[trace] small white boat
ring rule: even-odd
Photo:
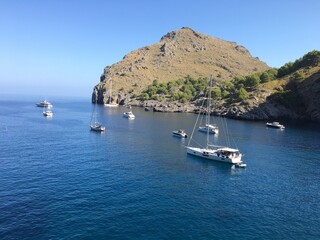
[[[52,105],[49,101],[45,100],[37,103],[36,102],[36,106],[41,107],[45,107],[49,109],[52,108]]]
[[[279,122],[275,122],[269,123],[267,121],[266,126],[266,127],[275,128],[281,129],[285,129],[284,125],[280,124]]]
[[[101,123],[97,122],[96,122],[90,126],[91,130],[93,131],[97,131],[101,132],[105,131],[105,126],[101,125]]]
[[[131,111],[123,113],[123,117],[130,119],[135,119],[135,115],[131,112],[133,111]]]
[[[53,112],[51,110],[52,105],[48,105],[44,107],[43,111],[43,115],[46,117],[52,117],[53,116]]]
[[[246,168],[247,166],[247,164],[242,162],[238,163],[237,164],[236,162],[235,167],[242,168]]]
[[[181,129],[177,131],[172,131],[172,134],[177,137],[183,138],[187,138],[187,135],[185,131]]]
[[[43,115],[46,117],[52,117],[53,116],[53,112],[51,110],[47,109],[48,110],[43,111]]]
[[[199,131],[204,132],[209,132],[211,134],[218,134],[219,130],[217,126],[215,125],[209,124],[205,124],[205,126],[201,126],[199,127]]]

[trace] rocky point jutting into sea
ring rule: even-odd
[[[94,88],[92,96],[92,102],[96,101],[100,104],[109,103],[110,100],[123,105],[128,104],[152,108],[154,111],[167,112],[199,112],[199,102],[203,97],[203,92],[187,101],[173,100],[171,96],[164,94],[147,98],[140,97],[147,87],[155,83],[163,84],[190,76],[194,78],[208,78],[211,74],[216,80],[215,87],[220,89],[222,94],[213,99],[215,103],[212,113],[216,115],[239,119],[254,120],[279,119],[283,118],[294,119],[306,119],[316,121],[320,121],[319,51],[312,51],[294,63],[289,63],[278,69],[271,68],[257,58],[253,57],[246,48],[233,42],[226,41],[203,34],[188,28],[184,28],[168,33],[161,38],[160,42],[135,50],[128,54],[120,61],[110,66],[105,67],[104,72],[100,78],[100,82]],[[112,97],[110,94],[111,78],[112,80]]]

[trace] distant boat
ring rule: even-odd
[[[267,121],[266,126],[267,127],[281,129],[285,129],[284,125],[280,124],[279,122],[275,122],[269,123]]]
[[[41,107],[45,107],[50,109],[51,107],[52,109],[52,105],[49,101],[46,100],[36,103],[36,106]]]
[[[131,111],[123,113],[123,117],[130,119],[135,119],[135,115],[131,112],[133,111]]]
[[[199,131],[211,134],[218,134],[219,130],[217,126],[214,124],[210,124],[210,106],[209,101],[210,101],[208,98],[207,103],[207,107],[205,116],[206,120],[206,122],[204,126],[199,126]],[[202,118],[201,119],[202,121]]]
[[[97,115],[96,111],[97,99],[96,99],[92,115],[91,119],[90,128],[92,131],[103,132],[104,132],[106,128],[97,120]],[[97,97],[97,94],[96,95]]]
[[[187,135],[185,131],[181,129],[177,131],[172,131],[172,134],[177,137],[183,138],[187,138]]]
[[[46,117],[52,117],[53,116],[53,112],[51,110],[52,106],[52,104],[50,108],[49,105],[45,107],[44,106],[43,115]]]
[[[97,122],[94,122],[94,123],[90,125],[91,130],[94,131],[102,132],[105,131],[105,125],[104,127],[101,123]]]
[[[187,148],[187,152],[188,154],[203,158],[210,160],[212,160],[224,162],[234,164],[238,164],[242,163],[242,155],[238,149],[232,148],[225,146],[219,146],[210,144],[210,135],[209,128],[207,128],[207,131],[206,146],[202,147],[194,147],[190,146],[194,131],[197,125],[197,120],[198,122],[199,114],[193,130],[193,131],[189,140]],[[212,77],[211,75],[207,103],[207,113],[209,117],[210,115],[210,109],[211,95],[212,81]],[[209,127],[210,124],[210,118],[207,118],[207,123]]]
[[[119,105],[118,103],[112,102],[112,79],[108,80],[110,81],[110,89],[109,94],[108,103],[105,103],[104,106],[111,107],[118,107]]]
[[[211,134],[218,134],[219,130],[217,126],[215,125],[209,124],[205,124],[205,126],[199,126],[199,131],[204,132],[209,132]]]

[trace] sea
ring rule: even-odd
[[[320,125],[315,123],[280,121],[286,126],[285,130],[265,128],[265,121],[244,121],[211,117],[221,131],[210,140],[215,144],[235,146],[242,152],[246,168],[236,168],[230,164],[212,161],[187,155],[185,147],[193,130],[197,115],[190,113],[159,113],[136,107],[131,108],[136,117],[133,121],[123,118],[123,112],[128,111],[127,107],[109,108],[100,105],[96,106],[97,117],[107,127],[104,133],[90,131],[90,122],[95,105],[91,104],[90,99],[54,97],[48,99],[53,105],[53,118],[47,118],[42,115],[42,109],[34,105],[43,99],[32,96],[21,98],[1,96],[0,101],[0,239],[194,239],[320,239],[320,170]],[[205,134],[194,130],[192,144],[203,144],[206,139]],[[183,129],[189,134],[187,139],[175,138],[171,131]]]

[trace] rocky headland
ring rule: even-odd
[[[226,41],[197,32],[189,28],[184,28],[168,33],[161,38],[159,42],[133,51],[125,56],[121,61],[106,67],[100,78],[100,82],[94,88],[91,101],[101,104],[109,103],[109,99],[121,105],[129,105],[144,107],[149,110],[160,112],[195,112],[204,111],[200,104],[204,99],[203,93],[189,101],[174,101],[168,95],[144,100],[140,97],[147,87],[156,82],[160,84],[167,84],[171,81],[191,76],[197,78],[208,78],[211,74],[215,79],[219,79],[215,86],[222,92],[228,87],[229,95],[216,97],[211,111],[214,115],[237,119],[250,120],[268,120],[291,119],[308,120],[320,122],[320,51],[314,50],[294,62],[290,62],[278,69],[272,69],[258,59],[252,56],[246,48],[233,42]],[[258,79],[256,84],[248,86],[250,79]],[[245,91],[245,98],[239,98],[240,90]],[[112,81],[112,97],[110,93],[111,79]],[[234,101],[234,96],[238,96],[238,100]]]

